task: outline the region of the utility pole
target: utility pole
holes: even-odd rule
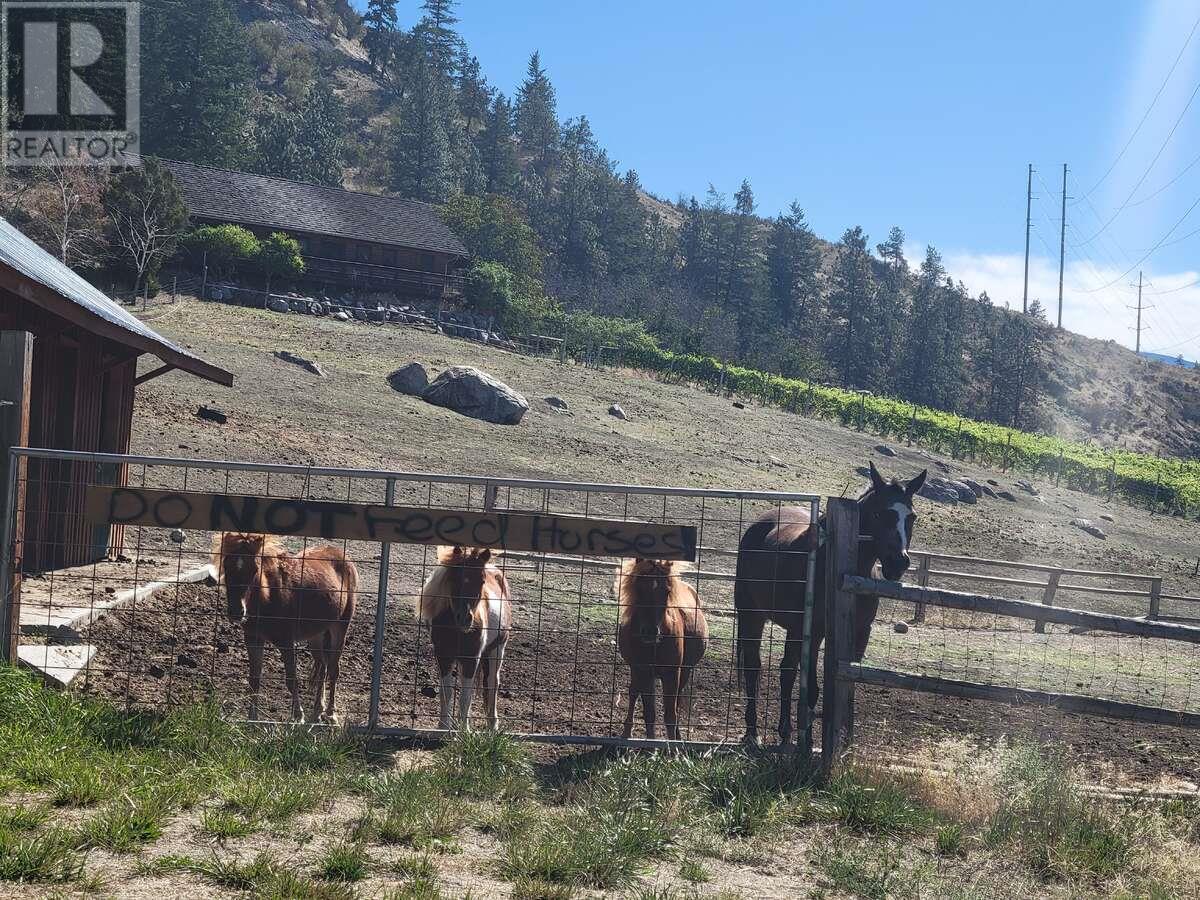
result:
[[[1062,331],[1063,290],[1065,259],[1065,231],[1066,203],[1067,197],[1066,193],[1068,168],[1066,163],[1063,163],[1063,178],[1060,235],[1060,267],[1058,293],[1058,303],[1057,326],[1058,330]]]
[[[1032,185],[1033,166],[1029,163],[1027,178],[1027,209],[1025,243],[1024,276],[1023,305],[1023,314],[1028,312],[1028,281],[1029,267],[1030,233],[1032,224],[1031,213]]]
[[[1136,308],[1137,314],[1136,325],[1135,352],[1140,354],[1140,347],[1142,331],[1142,319],[1143,305],[1142,300],[1143,274],[1139,270],[1138,293],[1138,299]]]

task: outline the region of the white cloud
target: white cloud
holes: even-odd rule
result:
[[[1135,345],[1136,301],[1136,275],[1122,277],[1123,270],[1068,260],[1064,276],[1063,327],[1094,338],[1114,340],[1131,348]],[[1142,348],[1200,360],[1200,271],[1186,271],[1161,274],[1145,273]],[[956,281],[960,279],[974,296],[985,291],[995,305],[1020,309],[1022,301],[1024,255],[953,252],[942,255],[946,270]],[[1040,300],[1052,323],[1057,317],[1058,259],[1030,255],[1029,301]],[[911,265],[918,267],[924,255],[924,249],[910,244],[905,251]],[[1095,290],[1114,281],[1111,287]]]

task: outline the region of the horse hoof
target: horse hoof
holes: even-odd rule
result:
[[[744,745],[753,748],[757,748],[761,747],[761,741],[759,737],[756,733],[748,733],[743,736],[742,742]]]
[[[336,726],[340,725],[340,719],[336,713],[327,713],[320,716],[319,721],[325,724]]]

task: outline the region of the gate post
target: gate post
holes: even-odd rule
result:
[[[1062,573],[1062,570],[1056,570],[1049,575],[1048,582],[1045,588],[1042,599],[1042,604],[1048,606],[1054,605],[1055,596],[1058,588]],[[1044,633],[1045,629],[1045,620],[1037,619],[1034,626],[1034,633]]]
[[[382,664],[387,617],[386,612],[387,591],[390,572],[390,542],[382,542],[381,546],[380,563],[372,663],[368,723],[368,729],[373,730],[378,726],[380,715]],[[395,494],[395,478],[388,478],[386,484],[385,504],[390,507],[394,504]]]
[[[824,703],[822,737],[822,772],[827,777],[834,764],[852,745],[854,683],[840,675],[841,664],[851,662],[853,651],[853,620],[856,596],[842,588],[843,577],[857,573],[859,509],[856,501],[843,498],[829,498],[827,508],[826,601],[825,621],[826,627],[824,669]]]

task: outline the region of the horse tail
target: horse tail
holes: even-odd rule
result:
[[[353,612],[357,595],[359,575],[356,565],[348,557],[344,556],[337,564],[342,584],[342,595],[344,599],[343,608],[343,617],[349,619]]]

